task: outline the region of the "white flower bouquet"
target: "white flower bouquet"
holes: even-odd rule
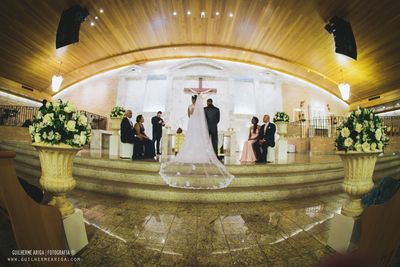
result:
[[[58,144],[65,144],[76,147],[81,147],[89,143],[91,136],[91,127],[86,116],[78,111],[77,110],[75,105],[71,102],[62,102],[60,99],[53,102],[47,102],[46,105],[40,108],[32,124],[29,128],[29,132],[34,143],[38,143],[42,142],[55,145]]]
[[[380,117],[376,116],[372,110],[364,108],[359,108],[350,114],[350,115],[337,129],[337,137],[335,141],[335,146],[338,151],[348,151],[371,152],[380,151],[389,143],[389,138],[386,134],[386,127],[382,123]]]
[[[273,122],[289,122],[289,115],[287,113],[283,112],[277,112],[275,115],[274,119],[273,117]]]
[[[117,106],[113,108],[110,114],[110,117],[113,118],[123,118],[123,115],[124,117],[126,111],[125,108],[118,106]]]

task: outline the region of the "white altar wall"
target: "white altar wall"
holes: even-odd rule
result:
[[[82,109],[107,116],[114,105],[119,105],[133,110],[133,120],[139,114],[144,114],[147,135],[151,136],[151,118],[160,109],[163,113],[163,117],[173,132],[179,127],[186,129],[188,120],[187,115],[187,108],[191,103],[191,95],[183,92],[185,87],[198,87],[198,78],[203,77],[203,87],[216,88],[218,94],[207,96],[214,100],[214,104],[221,110],[220,132],[225,131],[229,128],[233,128],[236,133],[237,148],[242,149],[243,142],[247,139],[251,117],[255,115],[259,118],[261,125],[263,114],[269,114],[272,118],[277,111],[284,111],[292,116],[294,109],[298,107],[301,100],[305,100],[305,110],[311,107],[312,112],[326,107],[326,103],[330,105],[332,114],[345,114],[348,107],[344,102],[332,95],[307,83],[260,67],[220,60],[200,59],[180,59],[146,63],[139,66],[132,66],[105,73],[86,80],[68,88],[54,97],[73,101]]]
[[[271,121],[277,111],[283,111],[283,102],[282,95],[281,82],[279,81],[272,82],[263,80],[256,81],[257,90],[255,90],[255,95],[257,107],[257,113],[261,122],[263,114],[267,114],[271,116]]]
[[[135,79],[122,76],[118,91],[118,105],[133,109],[135,118],[138,113],[144,115],[147,134],[151,137],[151,118],[159,109],[163,112],[162,116],[173,132],[179,127],[186,131],[188,122],[187,109],[191,102],[191,94],[184,93],[184,88],[196,88],[200,85],[198,78],[203,77],[203,88],[216,88],[218,93],[207,95],[202,101],[205,107],[207,98],[212,98],[214,105],[220,109],[221,118],[218,126],[220,132],[233,128],[236,133],[237,148],[241,150],[243,142],[248,139],[248,129],[251,125],[250,121],[253,116],[258,116],[261,125],[263,113],[272,115],[276,112],[282,110],[282,97],[280,83],[252,73],[229,69],[225,66],[219,70],[208,68],[203,65],[196,64],[191,66],[186,66],[182,69],[176,68],[164,69],[164,75],[146,75],[143,71]],[[160,69],[155,72],[160,73]]]
[[[125,107],[127,109],[131,109],[135,113],[139,111],[143,111],[144,107],[144,102],[143,100],[145,96],[146,84],[146,77],[142,77],[138,77],[126,78],[122,78],[119,80],[116,105]]]
[[[167,95],[170,88],[169,80],[167,80],[167,75],[148,75],[145,88],[145,92],[143,104],[143,112],[151,112],[155,113],[159,111],[165,111]]]
[[[256,103],[257,103],[255,95],[255,87],[254,80],[249,78],[238,78],[234,80],[232,91],[234,96],[234,114],[255,115],[256,113]]]

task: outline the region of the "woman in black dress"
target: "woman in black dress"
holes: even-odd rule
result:
[[[144,123],[144,119],[143,115],[138,115],[136,118],[136,122],[134,126],[135,132],[136,141],[135,144],[135,150],[134,157],[137,158],[154,158],[155,154],[155,151],[153,142],[145,133],[145,129],[143,123]]]

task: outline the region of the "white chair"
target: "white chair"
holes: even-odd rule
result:
[[[272,162],[276,161],[275,160],[275,147],[268,147],[267,157],[267,161]]]
[[[128,143],[124,143],[120,142],[120,158],[127,159],[131,159],[133,155],[133,144]]]
[[[291,153],[295,153],[295,145],[293,144],[288,144],[288,151],[286,152]]]

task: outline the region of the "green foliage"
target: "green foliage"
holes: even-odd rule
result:
[[[386,127],[382,125],[382,119],[374,114],[373,110],[363,108],[359,108],[350,114],[350,115],[337,129],[337,137],[335,141],[336,149],[340,151],[360,151],[365,152],[376,151],[380,151],[389,143],[389,138],[386,134]]]
[[[273,117],[273,122],[289,122],[289,115],[287,113],[283,112],[277,112],[275,115],[274,119]]]
[[[110,117],[113,118],[122,118],[125,114],[126,111],[125,108],[119,106],[115,106],[117,107],[114,107],[110,113]]]
[[[33,121],[33,124],[28,128],[33,142],[37,143],[42,142],[52,144],[65,144],[80,148],[90,142],[91,134],[91,127],[86,116],[82,113],[78,112],[75,106],[72,102],[62,102],[60,99],[53,102],[47,102],[46,105],[41,107],[36,115],[36,117]]]

